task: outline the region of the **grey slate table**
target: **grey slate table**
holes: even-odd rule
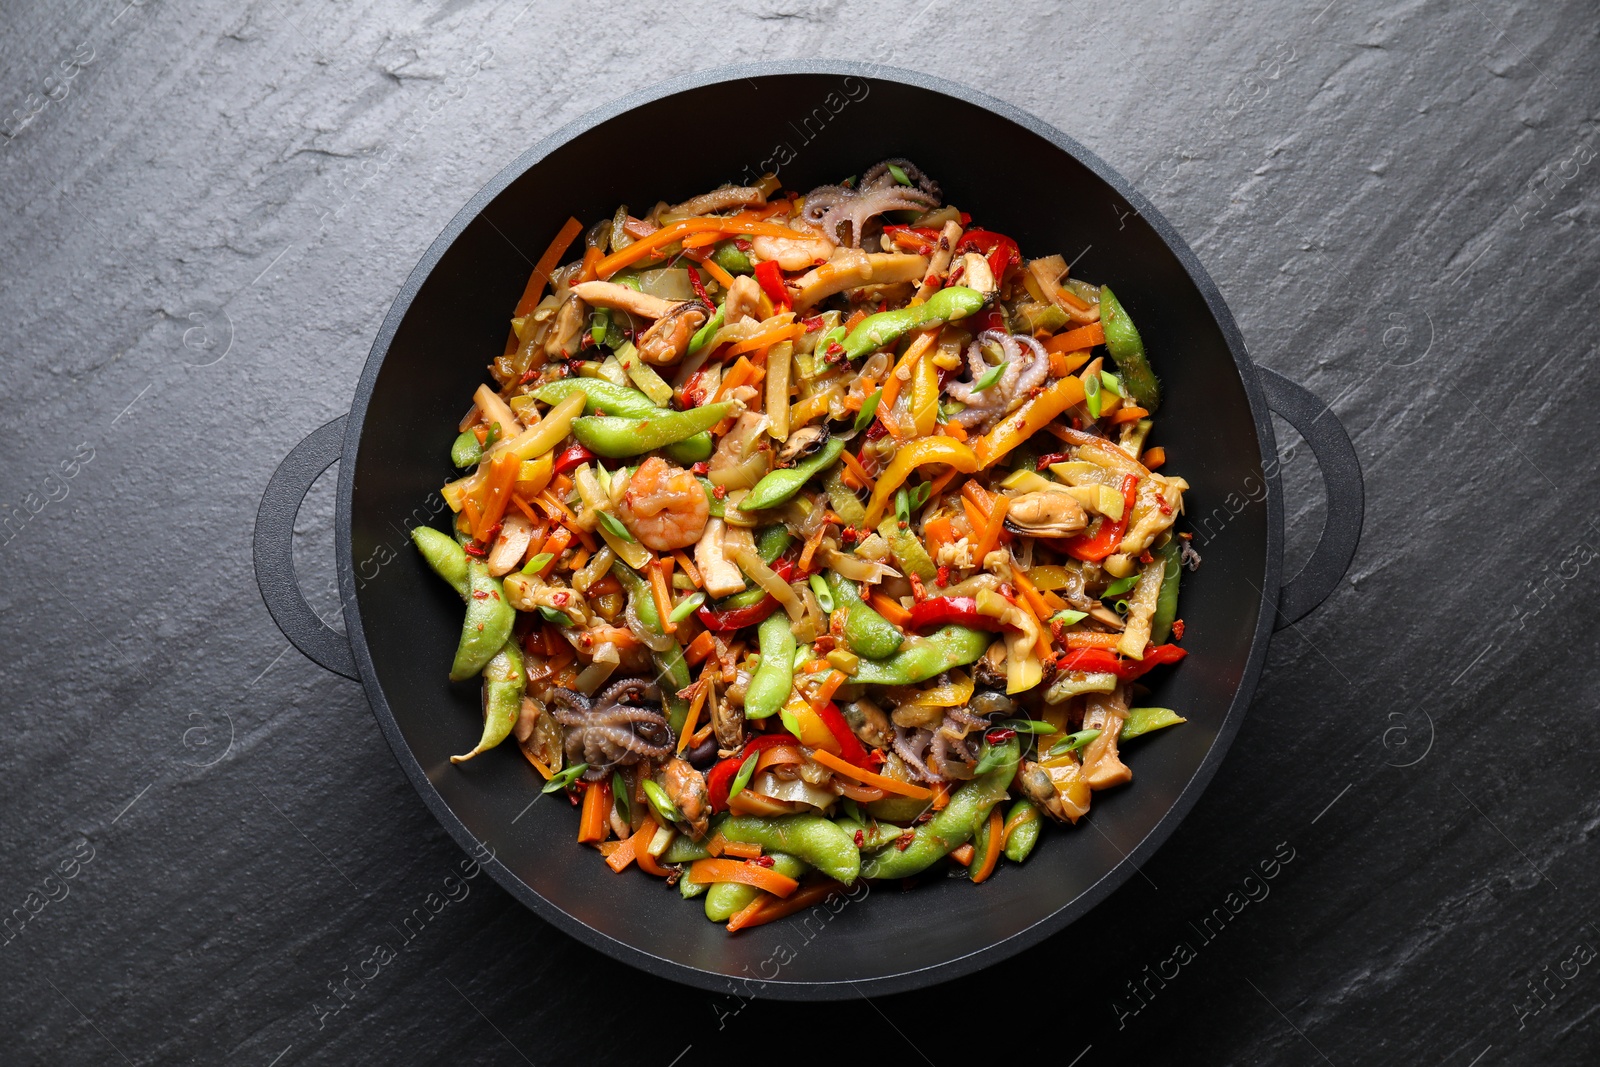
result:
[[[8,4],[0,19],[1,627],[4,734],[0,1060],[7,1064],[679,1062],[794,1055],[796,1031],[857,1062],[1220,1063],[1580,1064],[1600,1061],[1595,644],[1596,279],[1600,277],[1600,23],[1592,6],[1480,0],[1282,5],[1171,4],[1113,14],[1104,4],[808,3],[768,0],[686,6],[495,3],[83,2]],[[1316,389],[1347,424],[1367,471],[1368,529],[1348,583],[1303,624],[1277,637],[1251,715],[1210,791],[1154,862],[1079,925],[1007,963],[929,992],[816,1007],[746,1003],[666,984],[577,946],[482,878],[446,885],[461,858],[404,781],[355,687],[289,650],[258,600],[249,559],[254,508],[272,467],[306,432],[344,411],[376,327],[410,267],[467,196],[524,148],[591,107],[678,72],[736,60],[815,55],[877,60],[953,78],[1035,111],[1135,180],[1193,244],[1229,299],[1256,360]],[[297,561],[316,604],[334,618],[330,477],[302,512]],[[1322,525],[1314,469],[1283,425],[1291,573]],[[431,905],[430,923],[405,937],[401,917]]]

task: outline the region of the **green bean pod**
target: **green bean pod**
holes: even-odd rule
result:
[[[876,660],[885,659],[898,651],[906,638],[902,631],[861,599],[855,582],[828,571],[825,576],[837,605],[848,610],[843,635],[849,649],[857,655]]]
[[[1020,753],[1020,744],[1015,736],[996,747],[999,761],[987,771],[963,785],[953,793],[947,806],[930,820],[914,829],[911,843],[904,849],[896,847],[880,851],[867,858],[861,872],[863,877],[880,879],[907,877],[919,873],[972,838],[992,807],[1006,798],[1008,787],[1015,773]]]
[[[1108,286],[1102,286],[1100,290],[1100,309],[1106,347],[1128,391],[1138,403],[1152,413],[1158,409],[1161,400],[1159,383],[1148,360],[1140,334],[1127,313]]]
[[[478,560],[469,559],[467,563],[469,591],[463,628],[449,676],[451,681],[463,681],[477,675],[506,643],[517,614],[505,597],[501,582],[489,574],[486,564]]]
[[[827,817],[814,814],[797,814],[773,817],[733,816],[722,824],[721,831],[727,841],[757,844],[770,853],[782,852],[796,857],[830,877],[846,885],[852,884],[860,871],[861,858],[851,833],[847,833]]]
[[[761,660],[748,685],[745,697],[745,718],[750,719],[767,718],[779,711],[787,700],[793,686],[793,665],[797,644],[788,614],[776,612],[761,622],[758,633]]]
[[[779,506],[792,498],[812,476],[827,468],[837,461],[845,446],[845,441],[839,438],[830,438],[814,456],[792,467],[772,471],[763,477],[737,506],[740,511],[752,511]]]
[[[483,699],[484,721],[482,733],[476,747],[466,754],[450,757],[453,764],[462,763],[500,744],[510,733],[518,718],[526,685],[523,655],[517,640],[507,641],[483,668]]]
[[[1010,823],[1021,815],[1023,819],[1014,826],[1010,835],[1006,840],[1004,850],[1005,857],[1011,862],[1020,863],[1024,861],[1037,843],[1042,831],[1042,821],[1037,806],[1028,798],[1020,798],[1013,805],[1007,815],[1006,822]]]
[[[468,558],[460,543],[446,534],[427,526],[416,526],[411,531],[411,536],[417,548],[430,567],[465,599],[469,596]]]
[[[594,454],[611,458],[622,458],[634,456],[681,441],[708,430],[736,410],[732,402],[723,402],[683,411],[673,411],[641,418],[605,416],[590,416],[574,419],[571,428],[572,435]]]
[[[716,922],[725,922],[758,897],[762,891],[754,887],[742,883],[725,882],[712,884],[706,898],[704,907],[707,918]],[[778,873],[797,880],[809,869],[807,864],[794,856],[779,852],[766,853],[773,861],[772,869]]]
[[[1177,537],[1173,536],[1163,545],[1152,549],[1153,554],[1163,559],[1164,563],[1162,581],[1151,623],[1150,644],[1162,644],[1167,642],[1177,615],[1178,599],[1182,572],[1180,548]]]
[[[950,286],[934,294],[924,304],[873,314],[864,319],[845,337],[843,344],[845,357],[851,360],[859,359],[898,340],[913,329],[921,329],[964,318],[979,311],[986,302],[983,294],[964,286]]]
[[[995,635],[950,623],[924,638],[909,638],[893,656],[880,660],[863,659],[849,680],[856,684],[903,685],[924,681],[950,669],[973,663],[983,655]]]

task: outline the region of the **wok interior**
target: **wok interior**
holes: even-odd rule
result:
[[[540,898],[600,934],[652,956],[711,973],[698,982],[723,989],[715,975],[771,978],[780,983],[861,982],[933,967],[1010,940],[1081,898],[1155,827],[1211,752],[1246,670],[1267,572],[1268,521],[1256,428],[1233,357],[1197,287],[1153,228],[1092,171],[1046,139],[977,105],[920,87],[848,76],[807,74],[757,77],[697,88],[629,110],[577,136],[515,179],[460,233],[416,292],[384,358],[361,432],[349,517],[357,610],[382,694],[370,694],[380,719],[390,713],[408,749],[454,816],[525,884],[507,886],[529,904]],[[1140,328],[1167,397],[1151,442],[1167,447],[1169,468],[1190,481],[1188,529],[1214,513],[1199,572],[1184,575],[1185,663],[1162,671],[1146,703],[1178,709],[1190,721],[1128,747],[1134,784],[1097,797],[1091,816],[1099,830],[1050,828],[1030,859],[980,886],[931,874],[911,892],[883,884],[838,911],[730,935],[655,879],[613,873],[575,842],[577,814],[561,795],[539,796],[540,779],[511,743],[466,767],[451,766],[448,755],[471,748],[480,730],[478,687],[445,680],[460,626],[460,602],[410,548],[403,530],[425,519],[442,526],[438,488],[451,473],[447,455],[468,398],[505,341],[509,315],[539,254],[569,214],[588,225],[625,203],[641,214],[658,199],[675,201],[777,165],[785,188],[799,190],[845,178],[890,155],[910,158],[942,184],[946,198],[985,227],[1016,237],[1026,256],[1061,251],[1079,278],[1112,283]],[[684,129],[716,130],[714,153],[684,139]]]

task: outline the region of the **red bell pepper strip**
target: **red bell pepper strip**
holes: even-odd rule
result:
[[[1082,534],[1067,540],[1063,545],[1064,550],[1075,558],[1086,561],[1099,562],[1115,552],[1123,537],[1136,499],[1138,479],[1135,475],[1130,474],[1123,477],[1122,490],[1124,507],[1121,518],[1115,521],[1102,517],[1098,531],[1094,535]]]
[[[1156,666],[1179,661],[1187,655],[1187,651],[1173,644],[1162,644],[1146,649],[1143,660],[1137,660],[1122,658],[1110,650],[1097,648],[1080,649],[1066,653],[1058,663],[1058,669],[1088,673],[1112,673],[1122,682],[1135,680]]]
[[[777,599],[768,594],[763,600],[744,608],[718,612],[702,607],[696,610],[697,618],[710,630],[717,632],[730,632],[759,623],[772,614],[778,605]],[[779,578],[786,582],[792,581],[797,573],[794,560],[784,557],[773,564],[772,568]]]
[[[707,775],[708,799],[713,811],[722,811],[727,809],[731,785],[744,761],[750,754],[772,747],[786,745],[800,746],[801,740],[782,730],[753,736],[735,756],[719,761]]]
[[[552,467],[552,475],[558,475],[566,473],[593,459],[595,454],[580,444],[574,444],[559,455]]]
[[[792,300],[784,284],[781,268],[776,260],[765,260],[756,265],[753,273],[756,280],[769,298],[777,311],[787,310],[792,307]]]
[[[1007,269],[1021,264],[1022,260],[1017,242],[1007,236],[981,229],[973,229],[967,231],[958,243],[956,250],[958,254],[970,251],[977,251],[987,259],[996,283],[1001,282]]]
[[[957,597],[935,597],[923,600],[915,604],[910,611],[907,628],[919,631],[952,623],[960,624],[967,627],[998,632],[1004,628],[999,619],[979,612],[976,598],[961,596]]]
[[[854,734],[835,703],[829,701],[818,710],[818,714],[839,745],[841,757],[851,764],[864,769],[872,769],[867,751]]]

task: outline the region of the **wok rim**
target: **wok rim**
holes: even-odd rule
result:
[[[468,200],[425,251],[400,288],[377,333],[354,392],[340,458],[335,519],[336,563],[348,638],[370,708],[398,763],[431,813],[464,851],[478,854],[484,846],[448,805],[406,742],[376,674],[359,611],[352,541],[353,499],[359,447],[371,399],[388,350],[422,286],[451,245],[504,189],[567,142],[636,108],[682,92],[731,81],[783,75],[837,75],[897,83],[957,98],[1019,125],[1075,158],[1135,208],[1179,262],[1223,335],[1246,394],[1259,446],[1267,522],[1261,609],[1236,690],[1209,750],[1176,798],[1147,834],[1096,882],[1040,920],[983,948],[938,963],[876,977],[830,981],[739,980],[746,995],[778,1000],[816,1001],[909,991],[961,977],[1011,957],[1082,918],[1132,876],[1176,830],[1214,778],[1240,728],[1262,670],[1276,615],[1282,576],[1283,521],[1274,432],[1266,399],[1241,333],[1215,282],[1171,223],[1128,180],[1076,140],[1023,109],[963,85],[912,70],[856,61],[801,59],[727,65],[686,74],[638,90],[574,119],[517,156]],[[718,993],[728,992],[735,978],[663,957],[594,929],[549,900],[494,857],[479,862],[509,894],[551,925],[610,957],[658,977]]]

